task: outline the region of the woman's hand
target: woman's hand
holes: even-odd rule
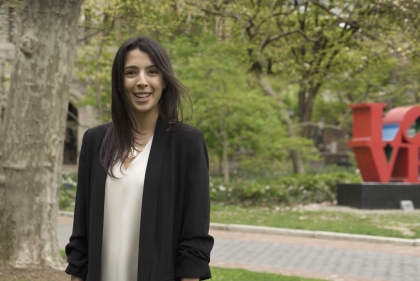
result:
[[[84,281],[82,278],[78,277],[72,275],[71,277],[71,281]]]

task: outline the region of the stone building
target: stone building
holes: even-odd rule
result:
[[[73,70],[73,81],[70,86],[70,101],[68,107],[67,123],[63,162],[64,165],[76,165],[81,146],[82,136],[87,129],[97,124],[96,115],[97,110],[90,106],[85,106],[76,108],[74,103],[84,98],[85,86],[75,78],[77,70]],[[18,17],[12,4],[0,4],[0,93],[0,129],[5,110],[7,97],[9,90],[10,78],[12,70],[15,53],[15,36],[18,25]]]

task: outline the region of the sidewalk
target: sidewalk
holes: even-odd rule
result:
[[[335,240],[294,236],[290,236],[253,232],[245,232],[217,230],[221,227],[212,227],[210,233],[215,239],[215,245],[211,257],[211,265],[220,267],[239,268],[256,271],[261,271],[296,276],[317,278],[334,281],[420,281],[420,247],[387,243],[376,243],[347,240]],[[59,216],[58,234],[60,246],[64,247],[71,233],[72,217]]]

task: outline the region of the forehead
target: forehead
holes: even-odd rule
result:
[[[148,53],[142,51],[136,48],[136,49],[131,50],[126,53],[125,66],[125,67],[129,66],[146,67],[154,64]]]

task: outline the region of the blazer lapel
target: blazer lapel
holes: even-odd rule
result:
[[[153,252],[158,201],[161,172],[165,149],[168,136],[168,132],[166,131],[165,124],[161,118],[159,118],[156,124],[154,135],[145,175],[141,218],[140,229],[139,254],[138,267],[138,281],[148,280],[150,274]]]

